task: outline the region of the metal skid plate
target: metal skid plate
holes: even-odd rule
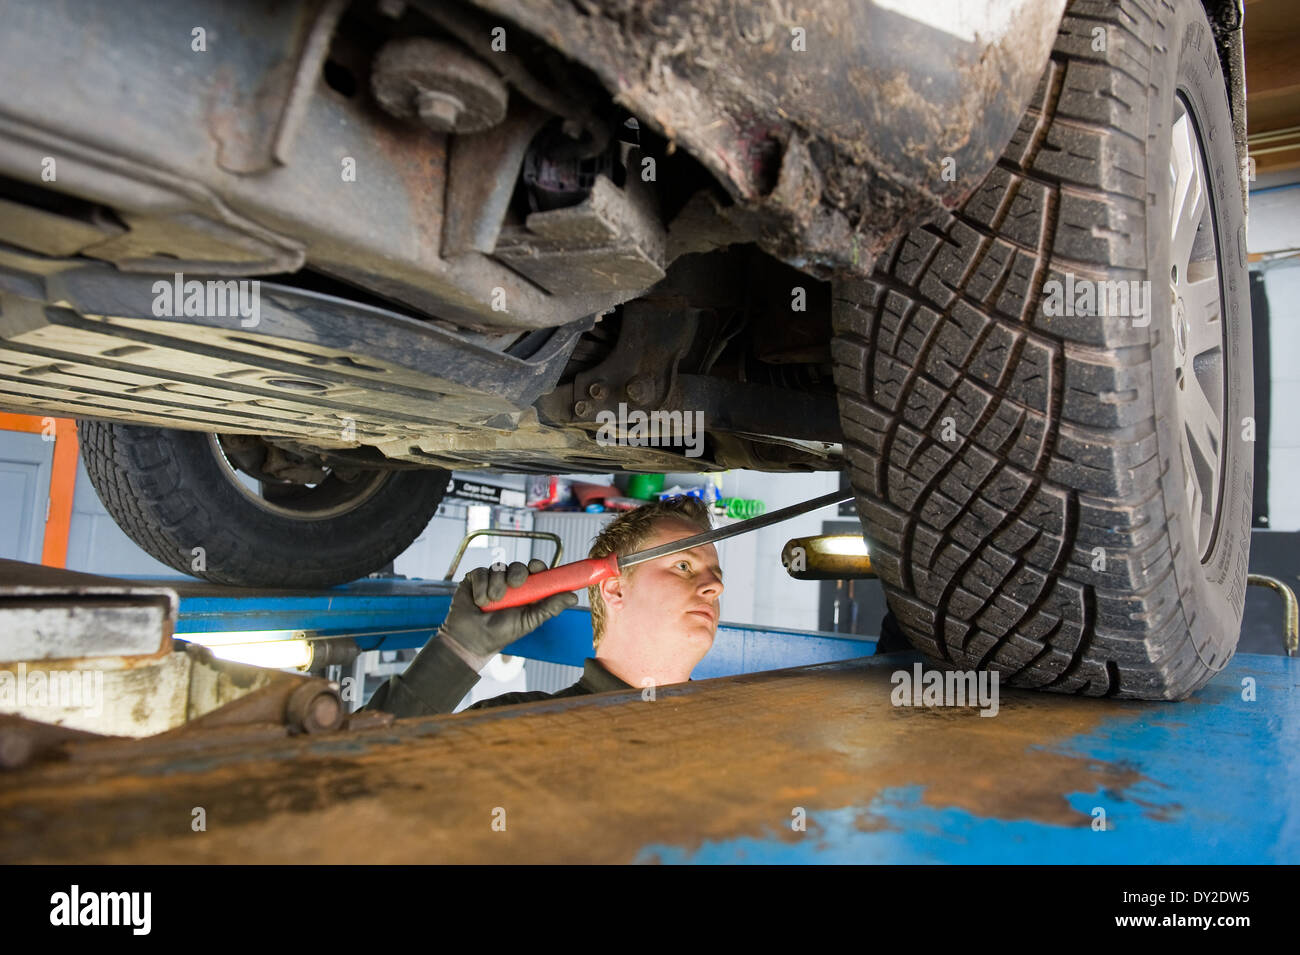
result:
[[[582,441],[580,433],[542,432],[527,410],[539,395],[553,388],[574,340],[593,323],[588,318],[556,330],[526,359],[493,350],[451,331],[392,312],[269,283],[258,285],[256,314],[249,318],[227,304],[223,314],[158,316],[157,311],[175,312],[173,291],[175,276],[132,277],[102,265],[84,265],[42,275],[33,258],[0,251],[0,407],[206,431],[294,437],[326,449],[373,445],[392,457],[433,464],[462,460],[457,451],[463,443],[474,464],[489,463],[492,456],[475,444],[496,446],[498,459],[523,456],[518,448],[557,451]],[[479,441],[464,441],[474,431]]]

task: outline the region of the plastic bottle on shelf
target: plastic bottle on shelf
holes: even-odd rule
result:
[[[719,500],[718,505],[726,517],[734,519],[747,519],[761,515],[765,512],[765,504],[762,500],[737,498],[732,497]]]

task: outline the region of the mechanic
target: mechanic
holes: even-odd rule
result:
[[[473,709],[625,689],[683,683],[711,648],[718,623],[722,576],[715,547],[709,544],[633,566],[624,573],[589,587],[595,657],[585,659],[583,675],[574,685],[554,693],[536,691],[508,693],[472,704]],[[468,573],[455,592],[446,620],[406,670],[380,687],[364,708],[388,712],[400,717],[450,713],[479,679],[479,672],[497,652],[578,601],[576,593],[557,594],[529,605],[484,613],[479,608],[504,596],[508,587],[520,586],[530,574],[546,569],[544,562],[534,559],[528,566],[518,561],[503,569],[478,568]],[[708,506],[692,496],[646,504],[611,521],[596,539],[588,556],[626,555],[710,530]]]

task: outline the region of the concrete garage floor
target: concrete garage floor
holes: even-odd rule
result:
[[[1203,863],[1300,861],[1300,811],[1294,798],[1300,760],[1300,659],[1242,654],[1190,701],[1165,704],[1077,698],[1003,689],[996,717],[980,717],[978,709],[895,707],[891,674],[920,659],[910,654],[893,655],[710,680],[662,690],[653,704],[628,691],[450,716],[405,720],[371,730],[150,756],[52,763],[0,775],[0,862],[162,863],[703,862],[1096,862]],[[206,831],[192,831],[197,806],[206,813]],[[1255,701],[1242,699],[1245,678],[1254,679]],[[807,831],[794,830],[802,809]]]

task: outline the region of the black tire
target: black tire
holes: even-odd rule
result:
[[[130,538],[159,561],[184,573],[218,583],[241,586],[318,588],[347,583],[381,568],[408,547],[433,517],[451,476],[443,470],[391,471],[375,491],[349,511],[323,519],[303,519],[264,510],[239,489],[222,469],[206,433],[80,420],[78,426],[82,454],[90,479],[109,514]]]
[[[1198,0],[1071,3],[1031,108],[996,167],[959,210],[908,234],[880,257],[870,280],[841,283],[835,288],[836,373],[849,469],[870,551],[893,612],[913,645],[944,666],[996,669],[1003,683],[1070,693],[1153,699],[1183,699],[1227,665],[1239,638],[1246,582],[1252,490],[1252,457],[1245,422],[1254,412],[1243,203],[1225,85],[1210,27]],[[1200,130],[1214,225],[1194,234],[1217,237],[1222,324],[1221,476],[1216,527],[1193,526],[1182,461],[1183,408],[1175,384],[1175,341],[1170,290],[1170,160],[1177,92]],[[1090,280],[1151,280],[1149,326],[1113,314],[1051,315],[1044,307],[1044,286],[1071,271]],[[1094,50],[1097,27],[1105,31],[1104,51]]]

